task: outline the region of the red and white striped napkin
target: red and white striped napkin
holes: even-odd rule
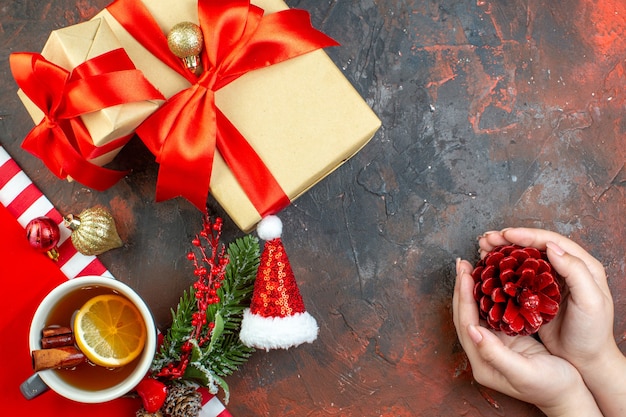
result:
[[[63,226],[63,216],[42,193],[1,145],[0,148],[0,205],[4,206],[23,228],[35,217],[46,216],[52,219],[60,225],[61,237],[58,245],[59,257],[57,264],[64,276],[69,279],[89,275],[98,275],[113,277],[97,257],[84,255],[76,251],[71,242],[69,230]],[[203,407],[199,417],[232,417],[232,415],[217,398],[202,387],[201,390]],[[48,407],[49,399],[46,404],[47,415],[70,417],[72,409],[91,412],[101,406],[97,406],[90,409],[88,404],[79,404],[60,398],[53,399],[54,408]],[[1,381],[0,390],[9,392],[0,392],[3,398],[9,398],[7,394],[13,394],[13,384],[16,393],[22,380],[9,380],[10,376],[15,376],[30,372],[30,370],[20,369],[14,372],[3,372],[2,378],[7,380]],[[129,404],[127,398],[106,403],[107,415],[132,416],[128,411],[136,408],[136,404]],[[18,398],[11,408],[16,412],[35,411],[39,399],[39,398],[28,401]],[[27,334],[29,317],[19,317],[20,311],[24,309],[17,306],[14,311],[9,311],[8,321],[20,320],[20,326],[25,328]],[[4,332],[7,328],[15,334],[14,325],[1,327]],[[7,284],[8,277],[0,275],[3,285]],[[68,402],[69,408],[62,406],[64,400]],[[34,311],[37,305],[30,305],[30,310]],[[5,230],[4,226],[0,220],[0,230]],[[59,396],[47,393],[41,397],[52,395]],[[3,242],[10,246],[13,242]],[[27,357],[27,350],[22,354]],[[34,299],[30,304],[38,302]],[[10,317],[14,313],[17,317]],[[116,411],[120,413],[109,414]]]

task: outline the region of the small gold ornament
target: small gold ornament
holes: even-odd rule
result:
[[[72,231],[71,236],[71,240],[75,248],[81,253],[85,255],[98,255],[112,249],[121,247],[123,243],[117,232],[115,222],[110,213],[103,206],[96,206],[82,211],[78,216],[70,214],[64,217],[64,225]]]
[[[200,27],[192,22],[182,22],[177,24],[172,28],[167,37],[168,46],[173,54],[182,59],[188,69],[198,75],[201,70],[200,54],[204,45],[204,38]]]

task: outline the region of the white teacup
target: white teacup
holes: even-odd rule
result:
[[[150,310],[141,297],[127,285],[112,278],[93,276],[73,278],[58,286],[49,293],[39,305],[32,320],[29,333],[29,345],[31,351],[41,349],[41,331],[47,324],[48,316],[58,303],[67,295],[82,288],[101,287],[106,287],[125,297],[135,305],[143,318],[147,332],[146,342],[143,350],[129,375],[115,385],[96,390],[83,388],[69,383],[54,370],[43,370],[38,373],[40,377],[48,387],[62,396],[72,400],[84,403],[101,403],[121,397],[134,389],[147,373],[149,369],[156,351],[157,335],[155,323]]]

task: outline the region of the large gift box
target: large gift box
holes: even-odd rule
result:
[[[40,54],[20,54],[32,59],[32,68],[26,68],[29,74],[24,74],[25,67],[16,65],[16,59],[12,56],[12,69],[17,80],[23,82],[32,95],[38,94],[43,85],[51,90],[45,98],[35,103],[22,87],[18,91],[18,95],[35,123],[45,129],[44,118],[54,119],[53,124],[60,124],[64,130],[62,134],[73,150],[67,147],[61,152],[77,153],[76,158],[82,159],[81,163],[69,169],[84,177],[86,185],[99,189],[106,188],[112,184],[99,178],[86,177],[83,170],[91,170],[91,165],[100,166],[109,164],[131,137],[136,127],[163,102],[164,98],[136,69],[106,21],[98,18],[90,21],[53,31]],[[68,75],[64,85],[50,85],[41,72],[55,66],[67,71]],[[50,159],[55,152],[50,149],[42,149],[39,156],[50,166]],[[45,144],[29,144],[27,139],[24,146],[35,153]],[[71,179],[72,175],[65,167],[60,167],[57,175]],[[111,174],[105,170],[94,169],[92,177]],[[52,102],[51,108],[43,108],[42,101]],[[142,82],[142,87],[130,85],[137,81]],[[44,64],[48,66],[41,71],[38,66]],[[106,102],[123,103],[108,106]],[[71,119],[72,123],[61,124]],[[59,144],[58,136],[54,141]],[[65,154],[62,158],[71,158]]]
[[[235,128],[258,156],[285,194],[268,203],[254,203],[254,192],[246,191],[237,177],[239,169],[245,170],[248,163],[245,145],[230,151],[229,159],[239,159],[234,168],[226,163],[219,143],[220,133],[210,176],[210,192],[242,230],[248,231],[266,214],[280,210],[338,167],[363,147],[373,136],[380,126],[381,122],[322,49],[318,49],[244,74],[214,91],[214,102],[217,108],[217,123]],[[159,50],[158,37],[150,33],[150,23],[165,36],[175,24],[186,21],[199,23],[198,0],[161,1],[153,0],[118,0],[94,18],[106,20],[137,67],[170,101],[178,99],[182,91],[192,91],[194,81],[163,61],[163,55],[170,52]],[[251,12],[261,9],[261,14],[278,16],[289,7],[281,0],[254,0]],[[167,151],[165,143],[146,141],[140,126],[137,132],[156,156],[162,170]],[[206,122],[197,118],[204,109],[193,107],[179,117],[178,124],[192,125]],[[185,177],[178,183],[171,181],[169,186],[185,188],[203,180],[194,175]],[[264,171],[259,171],[253,189],[268,189]],[[148,22],[139,22],[136,8],[152,15]],[[229,2],[240,8],[245,7],[245,2],[234,0]],[[195,202],[198,207],[205,202],[201,195]],[[247,25],[254,17],[256,23],[260,17],[251,13]],[[272,32],[271,37],[281,38],[281,32]],[[213,45],[216,41],[205,39],[206,45]],[[214,7],[216,2],[199,0]],[[209,140],[202,137],[194,137],[193,141]],[[170,123],[168,114],[160,120]],[[179,165],[183,166],[187,162],[182,156]],[[232,143],[229,136],[223,142]],[[194,153],[183,149],[182,154]],[[224,115],[226,120],[220,120],[220,114]],[[292,26],[303,26],[301,22]]]

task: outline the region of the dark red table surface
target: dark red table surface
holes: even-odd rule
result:
[[[382,119],[383,127],[362,151],[281,213],[285,228],[283,238],[309,312],[317,318],[321,330],[317,342],[286,351],[256,352],[250,361],[228,380],[232,395],[228,409],[236,416],[540,416],[538,409],[484,388],[473,381],[466,357],[457,341],[451,317],[454,259],[476,257],[476,236],[485,231],[518,224],[553,229],[581,243],[605,264],[616,303],[615,335],[621,344],[625,333],[626,151],[624,136],[626,132],[626,5],[620,0],[519,1],[293,0],[288,5],[310,11],[314,25],[342,43],[326,52]],[[185,255],[202,219],[186,200],[154,203],[157,164],[137,138],[120,153],[116,165],[133,168],[133,173],[106,192],[96,192],[78,184],[59,180],[19,145],[33,124],[17,97],[8,65],[9,52],[40,51],[51,30],[87,20],[109,3],[104,0],[5,1],[0,9],[0,142],[62,213],[76,212],[99,203],[111,208],[126,246],[100,256],[115,277],[130,284],[148,301],[162,329],[168,326],[171,309],[194,279]],[[242,234],[211,199],[212,213],[224,216],[226,241]]]

